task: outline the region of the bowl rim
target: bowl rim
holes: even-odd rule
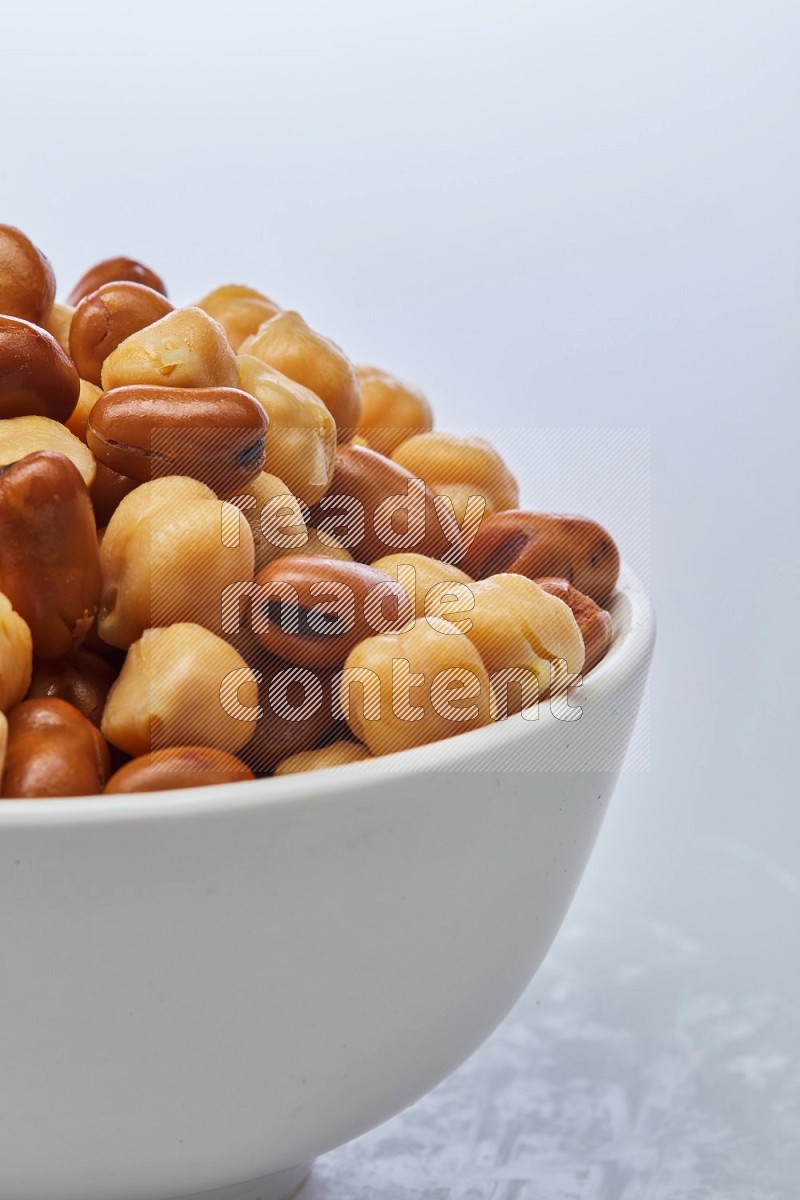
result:
[[[140,793],[0,800],[0,829],[109,823],[119,821],[155,821],[176,816],[201,818],[267,807],[297,806],[302,800],[310,804],[336,796],[375,787],[384,780],[432,771],[442,772],[462,761],[467,750],[472,758],[485,749],[495,754],[501,746],[515,740],[524,729],[527,736],[536,737],[557,719],[544,701],[535,724],[519,713],[491,725],[420,746],[379,757],[310,772],[231,783]],[[598,703],[623,680],[635,676],[649,660],[655,635],[655,615],[648,593],[634,572],[623,562],[616,591],[610,606],[616,621],[624,613],[607,656],[582,680],[580,702]]]

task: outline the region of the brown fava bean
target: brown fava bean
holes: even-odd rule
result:
[[[590,519],[578,516],[507,510],[492,514],[485,518],[467,551],[463,567],[473,578],[481,579],[493,574],[511,573],[524,575],[531,579],[552,576],[566,579],[579,591],[590,597],[601,606],[605,606],[613,593],[619,573],[620,559],[616,544],[604,528]]]
[[[98,529],[105,529],[122,500],[139,485],[139,481],[119,474],[97,461],[96,475],[90,490],[90,494]]]
[[[97,459],[115,472],[143,482],[166,476],[185,475],[207,484],[220,495],[227,495],[246,485],[264,469],[267,414],[252,396],[235,388],[179,388],[131,385],[105,392],[92,408],[87,428],[87,442]]]
[[[314,556],[295,555],[274,560],[257,574],[251,604],[252,626],[256,639],[270,652],[297,665],[313,667],[333,667],[342,664],[350,650],[362,640],[374,634],[403,628],[413,616],[413,609],[404,590],[388,575],[364,564]]]
[[[404,383],[388,373],[374,367],[362,366],[356,368],[360,384],[362,408],[358,431],[370,448],[388,456],[403,442],[415,435],[431,430],[433,423],[433,414],[427,400],[419,390]]]
[[[106,358],[101,369],[101,383],[104,390],[133,385],[147,385],[183,388],[238,387],[239,369],[236,357],[221,326],[199,308],[182,306],[125,338]]]
[[[87,488],[74,464],[62,454],[41,452],[28,455],[0,471],[0,588],[31,629],[35,656],[50,659],[70,652],[82,642],[97,612],[100,595],[100,570],[94,517]]]
[[[77,403],[80,389],[80,379],[74,366],[52,335],[35,325],[12,316],[0,316],[0,419],[32,415],[43,416],[63,423],[69,418]]]
[[[400,465],[368,448],[350,445],[339,448],[333,477],[329,491],[311,512],[310,524],[321,533],[332,533],[359,561],[368,562],[401,551],[408,551],[438,559],[445,559],[460,552],[461,541],[459,529],[447,505],[437,507],[436,498],[425,484]]]
[[[99,727],[107,697],[118,673],[107,660],[83,648],[67,656],[36,662],[27,694],[28,699],[54,697],[64,701],[76,708],[95,725]]]
[[[69,341],[70,355],[81,377],[96,385],[100,384],[102,367],[105,360],[126,338],[159,320],[173,310],[171,304],[161,293],[137,283],[116,282],[104,285],[82,299],[75,310],[71,323]]]
[[[343,352],[335,343],[312,330],[297,312],[287,311],[279,313],[263,324],[255,335],[246,339],[240,346],[240,353],[254,356],[309,389],[322,400],[335,420],[338,442],[348,442],[356,432],[361,414],[361,401],[358,379],[354,368]]]
[[[30,684],[32,668],[32,640],[30,631],[26,622],[13,608],[9,600],[4,594],[0,593],[0,714],[8,711],[24,698]]]
[[[220,324],[225,331],[232,348],[237,352],[244,339],[255,334],[261,325],[281,311],[280,306],[255,289],[243,285],[229,284],[216,288],[197,302],[196,306],[202,309]]]
[[[75,285],[67,298],[67,303],[76,307],[83,298],[107,283],[120,282],[131,282],[143,285],[167,296],[167,290],[161,278],[149,268],[137,261],[124,257],[115,257],[97,263],[86,272]]]
[[[110,757],[108,747],[100,732],[77,708],[58,698],[24,700],[8,716],[8,745],[0,795],[4,799],[19,799],[92,795],[102,792],[110,773]]]
[[[269,775],[279,762],[296,753],[311,749],[342,725],[335,714],[334,699],[339,671],[295,666],[262,650],[251,662],[261,673],[259,685],[259,703],[262,711],[257,721],[254,735],[241,752],[241,756],[259,776]]]
[[[112,775],[105,788],[106,794],[136,793],[189,788],[246,781],[254,778],[252,771],[238,758],[224,751],[203,746],[181,746],[154,751],[130,760]]]
[[[613,637],[613,622],[609,612],[598,605],[588,596],[580,592],[564,578],[540,578],[535,581],[545,591],[561,599],[572,610],[584,641],[585,659],[582,670],[585,675],[608,653]]]
[[[20,318],[40,326],[52,309],[55,293],[55,279],[50,262],[22,231],[10,225],[0,225],[0,313]]]

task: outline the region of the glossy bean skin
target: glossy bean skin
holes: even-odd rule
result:
[[[413,436],[429,431],[433,424],[433,414],[426,398],[418,389],[404,383],[389,373],[370,366],[360,366],[356,368],[360,384],[362,408],[358,431],[366,440],[367,446],[388,457],[402,443]]]
[[[426,485],[397,463],[367,448],[348,444],[338,450],[332,482],[327,494],[312,510],[310,524],[319,530],[330,533],[345,545],[356,560],[369,563],[387,555],[407,551],[441,560],[459,548],[460,532],[447,512],[436,507],[434,495]],[[409,520],[409,509],[399,506],[393,518],[389,512],[393,496],[410,496],[416,519]],[[364,517],[362,530],[354,529],[348,500],[356,500],[362,508]]]
[[[81,381],[74,366],[53,336],[38,326],[12,316],[0,316],[0,420],[15,417],[35,415],[47,417],[64,423],[71,415],[78,401]]]
[[[140,284],[128,282],[107,283],[83,298],[77,306],[71,320],[69,339],[70,354],[81,378],[99,386],[101,381],[101,371],[105,359],[128,337],[172,312],[172,304],[159,292]]]
[[[541,588],[562,600],[573,612],[584,642],[585,652],[585,659],[582,670],[585,675],[604,658],[610,647],[613,637],[613,625],[610,613],[598,605],[588,596],[580,592],[565,579],[549,577],[536,580]]]
[[[167,291],[162,279],[152,270],[135,260],[125,257],[114,257],[99,262],[88,269],[75,285],[67,298],[67,304],[77,306],[84,297],[92,293],[105,284],[117,282],[131,282],[146,286],[166,296]]]
[[[0,313],[41,325],[52,309],[55,295],[55,278],[50,262],[22,231],[10,225],[0,225]]]
[[[90,489],[90,495],[98,529],[104,529],[123,499],[139,485],[139,481],[119,474],[98,461],[95,478]]]
[[[485,517],[460,566],[476,580],[498,573],[517,573],[532,579],[554,577],[567,579],[577,590],[589,596],[601,607],[605,607],[613,593],[619,575],[620,557],[616,544],[604,528],[592,520],[578,516],[508,510]]]
[[[114,472],[142,482],[166,476],[185,475],[207,484],[219,495],[228,495],[251,481],[263,470],[268,419],[262,407],[248,393],[232,388],[178,388],[130,385],[105,392],[92,408],[87,427],[87,444],[99,461]]]
[[[243,285],[229,284],[218,287],[198,301],[196,306],[202,309],[223,327],[233,350],[237,351],[246,338],[256,333],[261,325],[281,311],[281,307],[257,290]]]
[[[75,707],[58,698],[39,698],[23,701],[8,716],[8,745],[0,795],[4,799],[19,799],[94,795],[102,792],[111,770],[109,749],[99,730]]]
[[[295,666],[262,650],[248,659],[260,673],[259,702],[262,712],[257,722],[253,736],[241,752],[242,757],[259,777],[269,775],[282,760],[315,747],[342,725],[335,712],[334,695],[338,678],[337,670]]]
[[[404,627],[413,615],[413,609],[404,590],[388,575],[365,564],[298,554],[274,560],[257,574],[251,608],[253,631],[257,640],[270,652],[294,664],[314,668],[339,666],[358,642],[378,631],[383,632]]]
[[[27,693],[27,699],[53,697],[65,701],[77,709],[95,725],[99,727],[108,694],[116,679],[118,673],[107,660],[83,647],[67,656],[37,662],[34,666],[30,686]]]
[[[246,339],[240,346],[240,353],[254,356],[310,390],[325,404],[335,421],[338,441],[347,443],[357,431],[361,410],[359,382],[354,367],[335,343],[312,330],[297,312],[287,311],[279,313],[261,326],[256,334]]]
[[[44,452],[32,454],[0,470],[0,588],[31,629],[35,656],[48,659],[69,653],[80,645],[95,617],[100,600],[100,572],[95,523],[88,490],[75,465],[62,454]]]
[[[105,788],[106,794],[125,794],[189,788],[247,781],[255,778],[251,770],[238,758],[224,751],[203,746],[178,746],[154,751],[130,760],[112,775]]]

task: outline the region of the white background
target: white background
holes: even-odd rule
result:
[[[798,283],[800,9],[794,0],[452,2],[174,5],[21,4],[0,18],[0,219],[23,226],[52,259],[64,292],[91,261],[124,252],[157,268],[181,302],[229,279],[258,285],[363,360],[393,368],[427,389],[443,429],[496,429],[534,507],[588,511],[612,527],[628,560],[651,582],[661,628],[651,687],[650,742],[621,781],[604,833],[565,930],[520,1010],[473,1061],[421,1108],[323,1163],[312,1189],[316,1197],[475,1197],[508,1200],[796,1197],[800,1182],[799,984],[800,846],[796,695],[798,659]],[[579,1080],[593,1082],[577,1109],[570,1099]],[[551,1124],[560,1148],[535,1141]]]

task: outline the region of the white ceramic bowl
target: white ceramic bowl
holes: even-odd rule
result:
[[[651,653],[653,623],[649,602],[635,579],[626,573],[614,603],[615,645],[576,694],[584,713],[578,721],[557,720],[544,704],[535,723],[524,716],[424,748],[318,773],[175,793],[0,803],[0,1197],[4,1200],[160,1200],[201,1195],[207,1200],[281,1200],[299,1185],[312,1158],[387,1119],[430,1089],[475,1050],[513,1005],[542,960],[574,893],[599,828],[635,719]]]

